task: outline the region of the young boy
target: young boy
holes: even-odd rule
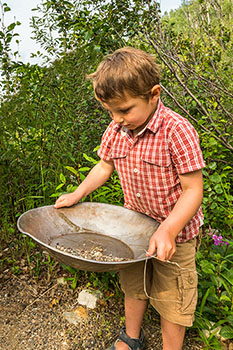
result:
[[[147,292],[150,296],[150,302],[160,315],[164,350],[181,350],[186,326],[192,326],[197,298],[197,277],[195,267],[196,238],[203,219],[201,208],[203,189],[202,170],[204,163],[197,133],[187,120],[164,106],[160,100],[159,70],[152,56],[140,50],[126,47],[118,50],[104,59],[95,73],[91,74],[96,98],[110,114],[112,121],[104,133],[98,154],[101,160],[91,171],[74,193],[62,195],[56,202],[55,208],[73,205],[106,182],[116,168],[118,172],[125,198],[125,207],[146,214],[159,222],[160,226],[150,239],[147,255],[157,254],[157,259],[149,259],[147,274]],[[145,349],[145,339],[141,327],[148,300],[144,290],[144,264],[138,263],[127,269],[120,271],[120,282],[125,295],[125,308],[126,328],[120,331],[118,339],[108,350],[136,350]],[[182,271],[174,264],[169,264],[166,260],[180,264]]]

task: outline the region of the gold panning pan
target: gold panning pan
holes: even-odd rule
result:
[[[19,217],[17,224],[19,231],[29,236],[52,255],[57,260],[69,266],[83,270],[99,272],[120,270],[132,264],[146,259],[145,255],[151,235],[155,232],[159,225],[156,221],[145,215],[129,209],[119,206],[101,203],[95,203],[83,202],[68,208],[55,209],[53,206],[46,206],[33,209],[26,212]],[[92,258],[85,258],[81,256],[73,255],[73,251],[77,249],[84,251],[101,247],[105,255],[123,259],[122,261],[98,261]]]

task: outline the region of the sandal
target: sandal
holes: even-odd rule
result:
[[[120,329],[119,335],[117,339],[111,347],[106,350],[116,350],[116,345],[118,341],[122,341],[128,345],[129,349],[130,350],[141,350],[145,349],[145,339],[142,329],[140,332],[140,336],[138,339],[134,338],[130,338],[126,333],[125,329],[124,327],[121,331]]]

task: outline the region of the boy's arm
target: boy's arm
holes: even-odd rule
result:
[[[67,207],[71,206],[76,203],[81,199],[89,194],[105,183],[110,177],[114,170],[114,163],[111,161],[106,161],[101,159],[99,163],[95,165],[84,180],[73,193],[65,194],[58,198],[54,206],[56,208]]]
[[[150,240],[148,249],[147,256],[154,254],[157,249],[157,257],[161,260],[170,260],[175,253],[176,247],[175,239],[178,234],[190,220],[195,214],[199,208],[202,202],[203,196],[203,185],[202,170],[198,170],[192,172],[180,175],[179,177],[183,192],[182,193],[170,214],[161,224],[156,232],[152,236]]]

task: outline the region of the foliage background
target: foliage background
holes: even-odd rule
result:
[[[86,79],[86,75],[94,70],[105,54],[125,45],[138,47],[153,53],[161,66],[163,94],[162,99],[165,104],[190,120],[199,133],[206,166],[203,172],[205,193],[203,203],[205,218],[203,243],[197,257],[199,277],[199,303],[194,327],[199,330],[199,336],[207,348],[221,349],[219,341],[213,333],[208,339],[202,330],[210,330],[222,325],[221,334],[227,338],[233,338],[233,300],[232,185],[232,41],[232,2],[227,0],[201,0],[184,2],[179,9],[161,17],[158,4],[154,1],[100,1],[73,0],[67,1],[43,0],[37,8],[31,22],[35,39],[47,52],[42,66],[21,63],[10,50],[11,41],[17,40],[17,26],[21,24],[16,21],[6,27],[4,20],[4,13],[11,10],[7,4],[0,2],[2,11],[0,35],[1,88],[0,124],[1,134],[0,174],[1,250],[7,245],[19,252],[10,261],[13,273],[21,273],[16,258],[27,251],[29,264],[32,258],[28,249],[33,243],[18,235],[16,224],[18,216],[26,210],[43,205],[53,204],[54,198],[63,192],[72,191],[85,177],[90,167],[98,161],[96,153],[102,134],[109,122],[109,118],[94,99],[91,83]],[[84,200],[108,202],[122,206],[123,198],[117,175],[115,173],[106,185]],[[10,260],[0,259],[2,269]],[[223,236],[217,241],[214,235]],[[105,289],[111,286],[105,283]]]

